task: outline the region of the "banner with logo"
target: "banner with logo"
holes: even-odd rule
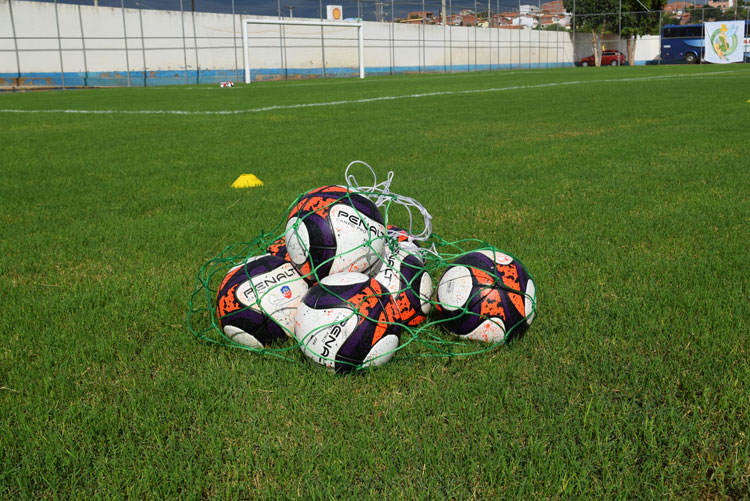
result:
[[[704,27],[705,37],[705,52],[704,57],[707,62],[722,64],[737,62],[743,62],[744,56],[744,39],[745,21],[739,21],[706,22]]]
[[[342,6],[338,5],[327,5],[327,19],[335,21],[342,20]]]

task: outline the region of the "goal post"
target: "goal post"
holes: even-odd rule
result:
[[[242,22],[243,52],[244,72],[245,83],[250,85],[251,81],[250,60],[248,36],[248,25],[252,24],[288,26],[317,26],[324,27],[353,28],[357,29],[358,44],[357,45],[359,65],[359,79],[365,79],[364,62],[364,49],[363,24],[359,23],[343,21],[334,22],[320,21],[300,21],[264,19],[250,19],[244,18]]]

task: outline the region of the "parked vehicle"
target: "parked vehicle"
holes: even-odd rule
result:
[[[623,65],[627,63],[627,57],[619,51],[615,50],[602,50],[601,65],[606,66],[610,65],[613,66]],[[580,61],[580,66],[595,66],[595,59],[594,55],[582,58]]]
[[[692,25],[667,25],[662,28],[661,43],[661,58],[662,62],[678,62],[683,61],[689,64],[697,63],[703,58],[704,50],[704,37],[702,24],[696,24]]]

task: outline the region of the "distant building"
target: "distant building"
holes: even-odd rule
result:
[[[524,28],[532,29],[536,28],[539,24],[539,20],[536,16],[530,15],[526,15],[522,14],[516,17],[512,21],[512,25],[517,25]]]
[[[676,12],[681,11],[685,11],[691,8],[695,8],[696,4],[694,2],[684,1],[675,1],[677,2],[668,3],[664,8],[665,11]]]
[[[433,18],[433,12],[429,11],[417,11],[413,12],[409,12],[407,18],[410,19],[418,19],[416,18],[423,19],[421,18],[432,20]]]
[[[462,15],[461,18],[460,26],[474,26],[476,22],[477,18],[475,14],[471,13],[471,14]]]
[[[535,14],[541,12],[541,8],[539,7],[540,6],[527,4],[528,5],[521,5],[519,6],[519,10],[521,14]]]
[[[463,9],[457,14],[446,15],[446,24],[453,26],[475,26],[485,28],[520,29],[534,29],[540,27],[548,27],[554,25],[558,25],[569,29],[571,22],[571,15],[564,9],[563,0],[552,0],[539,5],[520,5],[520,11],[493,12],[490,18],[486,18],[486,13],[480,13],[479,15],[470,9]],[[395,22],[410,24],[442,24],[442,14],[436,15],[430,11],[413,11],[408,13],[408,17],[395,19]]]
[[[663,10],[668,13],[673,17],[678,18],[678,23],[683,25],[689,23],[690,15],[688,9],[703,7],[701,6],[697,6],[692,2],[682,1],[678,1],[666,5]]]
[[[565,13],[565,9],[562,0],[554,0],[541,4],[541,10],[543,13],[554,14],[561,14]]]
[[[492,15],[492,18],[490,23],[490,27],[499,28],[504,28],[511,25],[511,18],[507,15],[510,13],[496,13]]]
[[[408,24],[435,24],[436,19],[431,11],[416,11],[412,12],[409,12],[407,18],[400,18],[395,20],[396,22]]]

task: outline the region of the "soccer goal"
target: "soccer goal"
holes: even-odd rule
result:
[[[364,78],[364,44],[362,23],[346,22],[273,20],[265,19],[243,19],[242,26],[244,75],[245,83],[251,84],[251,66],[258,73],[264,70],[279,69],[284,77],[289,70],[294,71],[296,75],[311,74],[320,74],[324,76],[342,72],[342,68],[358,68],[359,78]]]

